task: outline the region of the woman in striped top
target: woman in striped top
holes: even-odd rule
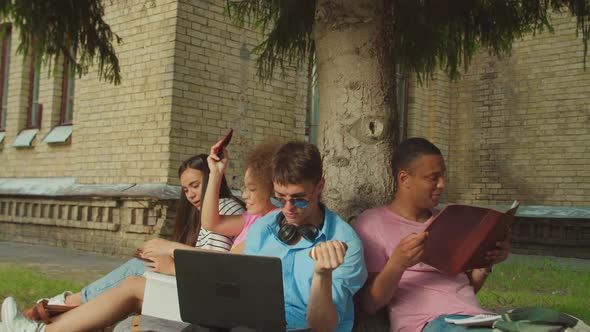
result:
[[[204,249],[229,251],[233,242],[233,238],[218,234],[201,227],[201,205],[209,180],[210,172],[205,154],[200,154],[190,158],[182,163],[178,172],[183,192],[178,202],[175,223],[175,229],[173,241],[156,238],[149,241],[142,247],[142,253],[147,257],[172,256],[175,249],[189,249],[193,247]],[[225,178],[223,178],[219,197],[218,212],[223,215],[240,215],[245,211],[242,203],[233,196]]]
[[[274,209],[270,201],[272,190],[271,161],[274,154],[281,146],[276,144],[267,144],[258,147],[249,155],[246,172],[243,197],[246,202],[247,212],[243,213],[233,205],[229,206],[225,199],[231,199],[223,174],[227,164],[227,149],[223,160],[208,158],[209,165],[215,165],[215,172],[209,175],[209,171],[195,171],[190,167],[183,171],[179,170],[183,192],[179,206],[186,215],[177,215],[177,221],[195,220],[195,223],[178,223],[175,229],[175,239],[184,243],[199,243],[199,238],[210,245],[215,244],[209,239],[210,235],[201,232],[200,221],[210,229],[229,237],[237,236],[238,242],[243,241],[249,228],[258,218]],[[111,325],[133,312],[140,312],[143,301],[146,278],[137,276],[129,276],[115,287],[88,303],[80,306],[62,315],[54,323],[48,324],[28,320],[17,310],[15,300],[10,297],[5,300],[2,307],[2,313],[7,315],[5,324],[9,327],[7,332],[18,331],[52,332],[57,331],[81,331],[94,330]],[[154,271],[170,274],[175,274],[173,261],[171,257],[174,248],[186,248],[187,246],[179,243],[173,244],[164,240],[149,240],[155,249],[150,249],[147,243],[143,250],[152,253],[160,252],[164,256],[147,256],[155,262],[146,264]],[[203,208],[203,219],[197,209],[201,206],[201,197],[205,197],[206,204]],[[231,251],[243,252],[243,244],[236,243]],[[233,212],[242,214],[227,216],[223,212]],[[196,209],[182,209],[188,203]],[[218,209],[210,208],[219,200]],[[206,189],[206,196],[201,195],[202,189]]]
[[[143,245],[140,255],[162,264],[171,261],[171,257],[161,257],[171,254],[176,249],[191,248],[196,247],[201,249],[229,251],[233,242],[233,238],[212,232],[201,227],[201,199],[206,189],[209,177],[209,171],[206,154],[200,154],[183,161],[178,171],[182,189],[176,210],[174,235],[172,241],[156,238],[148,241]],[[64,292],[48,299],[48,304],[59,305],[76,306],[87,302],[105,291],[114,287],[129,276],[142,276],[150,267],[154,268],[154,264],[138,258],[133,258],[101,278],[86,286],[79,293]],[[243,203],[233,196],[225,178],[223,178],[219,195],[219,201],[218,210],[220,215],[241,215],[244,211]],[[33,319],[37,318],[34,307],[24,312],[28,317]]]
[[[201,225],[197,241],[195,245],[196,248],[214,250],[220,250],[229,251],[233,244],[234,238],[215,233],[205,228]],[[233,198],[219,198],[218,210],[220,215],[234,216],[242,214],[245,210],[242,204],[232,197]]]

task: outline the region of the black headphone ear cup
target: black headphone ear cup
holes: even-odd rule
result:
[[[278,234],[279,239],[283,242],[287,244],[288,244],[296,237],[298,232],[297,230],[297,226],[293,224],[285,223],[283,223],[280,228]]]
[[[309,224],[305,224],[300,226],[297,228],[297,231],[302,237],[311,242],[315,241],[317,237],[319,232],[318,228],[314,225]]]

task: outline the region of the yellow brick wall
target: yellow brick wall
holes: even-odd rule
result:
[[[72,146],[77,152],[69,164],[80,183],[122,183],[167,182],[167,173],[169,154],[170,112],[172,97],[171,87],[174,74],[174,50],[177,8],[177,2],[172,0],[141,1],[140,0],[113,2],[108,9],[106,19],[114,31],[122,37],[123,41],[117,48],[123,78],[121,86],[114,86],[98,80],[95,71],[76,82],[76,91],[73,140]]]
[[[49,145],[41,141],[59,121],[63,64],[58,62],[53,68],[42,67],[39,101],[44,106],[43,123],[32,148],[16,149],[9,145],[25,125],[29,80],[29,60],[15,54],[18,43],[16,30],[12,35],[6,138],[0,150],[0,178],[75,176],[78,183],[95,184],[130,183],[177,183],[176,171],[180,161],[195,153],[208,152],[211,145],[225,134],[227,127],[240,127],[232,143],[233,161],[230,174],[238,176],[236,186],[240,185],[239,177],[243,172],[243,157],[253,144],[276,137],[284,140],[303,139],[306,101],[306,75],[291,70],[286,78],[278,78],[263,86],[256,75],[254,54],[244,61],[239,55],[242,47],[249,51],[262,40],[259,31],[243,30],[232,25],[223,10],[226,1],[129,0],[107,4],[105,20],[122,39],[122,43],[116,46],[122,71],[122,83],[118,86],[99,80],[96,67],[80,79],[76,76],[72,140],[67,145]],[[48,77],[47,70],[55,70],[54,74]]]
[[[450,195],[455,200],[488,204],[507,203],[516,198],[520,199],[527,204],[536,204],[570,206],[590,206],[590,96],[590,71],[583,69],[583,42],[575,33],[575,18],[558,16],[553,19],[555,34],[546,33],[526,37],[515,44],[511,57],[499,61],[485,54],[479,55],[464,78],[456,86],[456,97],[453,101],[452,142],[453,149],[450,158],[452,165],[452,183]]]
[[[583,42],[575,33],[575,18],[556,15],[553,19],[555,32],[527,36],[514,44],[511,56],[500,60],[482,52],[474,58],[468,70],[458,82],[451,83],[442,73],[422,87],[414,86],[410,93],[409,136],[424,136],[439,145],[445,154],[448,172],[448,201],[478,204],[506,204],[516,198],[530,205],[590,206],[590,102],[590,71],[583,69]]]
[[[211,145],[222,138],[231,126],[236,130],[229,148],[232,160],[228,174],[228,179],[234,187],[240,187],[244,168],[244,160],[249,149],[259,142],[277,139],[283,141],[303,139],[304,135],[307,84],[306,73],[289,70],[286,77],[277,76],[266,84],[262,84],[256,74],[256,56],[250,51],[262,41],[260,32],[236,27],[224,12],[225,0],[197,1],[182,0],[179,4],[174,85],[173,94],[170,179],[176,179],[179,162],[196,153],[208,153]]]
[[[429,80],[425,80],[421,86],[414,75],[409,80],[408,94],[409,92],[408,108],[407,131],[408,137],[413,137],[418,136],[426,138],[438,146],[444,155],[448,155],[449,149],[450,107],[449,81],[444,73],[437,73]]]
[[[107,7],[105,19],[124,40],[116,48],[122,70],[123,79],[121,85],[117,86],[98,80],[96,68],[92,68],[86,77],[76,78],[72,139],[71,144],[50,146],[42,141],[51,128],[59,122],[63,63],[57,63],[53,69],[42,66],[38,101],[44,105],[42,127],[34,141],[32,148],[14,149],[10,145],[18,133],[25,125],[29,78],[29,59],[15,53],[18,45],[18,33],[13,30],[11,50],[6,137],[0,155],[1,172],[0,177],[46,177],[75,176],[80,183],[109,183],[166,182],[169,156],[168,135],[170,131],[170,112],[174,54],[175,28],[177,6],[176,1],[160,0],[156,1],[135,1],[115,2]],[[55,70],[55,75],[48,76],[47,70]]]

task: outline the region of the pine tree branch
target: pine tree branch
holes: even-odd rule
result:
[[[466,70],[477,49],[486,48],[492,54],[500,57],[509,55],[514,41],[529,33],[553,30],[549,15],[566,11],[577,18],[577,33],[581,33],[584,46],[583,58],[586,63],[590,33],[590,0],[382,0],[386,10],[382,43],[391,59],[398,64],[404,74],[415,72],[420,80],[431,77],[440,67],[455,81],[462,70]],[[259,74],[267,80],[278,67],[282,70],[288,65],[301,66],[303,60],[310,59],[314,49],[312,34],[314,22],[315,0],[227,0],[228,12],[235,22],[259,28],[267,37],[256,49],[260,55],[258,62]]]
[[[16,0],[12,1],[2,0],[0,4],[0,19],[11,22],[17,29],[19,36],[18,53],[27,54],[33,45],[38,53],[43,55],[43,62],[49,63],[61,56],[67,56],[75,65],[76,72],[80,75],[87,73],[90,67],[97,61],[99,77],[117,85],[121,83],[121,71],[118,59],[112,42],[121,43],[121,38],[111,31],[110,26],[103,20],[104,14],[104,7],[101,0]]]

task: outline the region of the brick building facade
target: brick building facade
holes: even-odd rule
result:
[[[576,20],[568,16],[553,17],[555,32],[526,36],[514,44],[511,56],[500,60],[482,52],[473,59],[467,72],[456,82],[451,82],[443,75],[438,75],[422,87],[411,81],[408,117],[408,136],[426,136],[440,146],[445,154],[448,168],[448,201],[472,204],[509,204],[516,198],[528,205],[590,207],[590,102],[590,70],[584,69],[583,44],[580,36],[575,34]]]
[[[100,252],[127,254],[148,236],[170,234],[175,199],[178,195],[177,167],[182,160],[193,154],[204,152],[231,127],[239,129],[232,142],[232,165],[228,175],[234,187],[240,187],[244,156],[249,148],[258,142],[270,139],[304,139],[308,104],[308,82],[306,73],[292,71],[263,85],[256,76],[255,58],[250,52],[261,40],[260,33],[234,27],[223,11],[224,1],[150,0],[113,2],[107,9],[106,20],[124,40],[117,48],[124,80],[119,87],[98,80],[96,71],[74,79],[72,124],[63,120],[64,66],[60,63],[51,68],[40,67],[37,101],[43,105],[38,128],[30,147],[14,147],[14,142],[27,126],[30,89],[34,76],[31,58],[16,54],[16,32],[9,33],[6,100],[0,147],[0,239],[72,247]],[[575,18],[554,17],[555,32],[529,36],[515,43],[511,57],[497,59],[483,52],[474,58],[467,72],[455,83],[440,73],[420,87],[413,78],[409,82],[406,125],[407,136],[424,136],[443,149],[448,168],[446,201],[485,205],[507,204],[517,198],[526,205],[580,208],[585,212],[590,206],[590,103],[590,70],[584,70],[582,40],[575,33]],[[574,223],[553,224],[546,222],[539,231],[547,238],[554,234],[574,234],[582,242],[590,236],[590,227]],[[63,143],[47,143],[46,138],[57,128],[70,126],[71,136]]]
[[[174,211],[174,200],[179,194],[177,169],[181,161],[194,154],[204,153],[233,126],[236,130],[231,147],[233,158],[228,177],[235,188],[241,187],[244,157],[250,147],[259,142],[270,139],[288,140],[303,139],[307,101],[307,74],[292,70],[263,86],[256,76],[255,57],[249,52],[262,41],[260,32],[237,28],[224,13],[224,0],[201,1],[171,0],[133,1],[115,1],[107,6],[105,20],[122,39],[122,43],[116,46],[123,77],[119,87],[99,80],[95,70],[82,77],[68,77],[74,81],[72,122],[62,121],[62,97],[65,91],[63,62],[50,67],[35,65],[31,55],[16,54],[18,33],[14,31],[4,35],[9,39],[6,66],[7,100],[0,147],[0,239],[71,247],[109,253],[129,253],[147,237],[157,234],[169,234]],[[30,96],[36,95],[39,124],[30,124]],[[60,134],[63,142],[47,143],[47,137]]]

